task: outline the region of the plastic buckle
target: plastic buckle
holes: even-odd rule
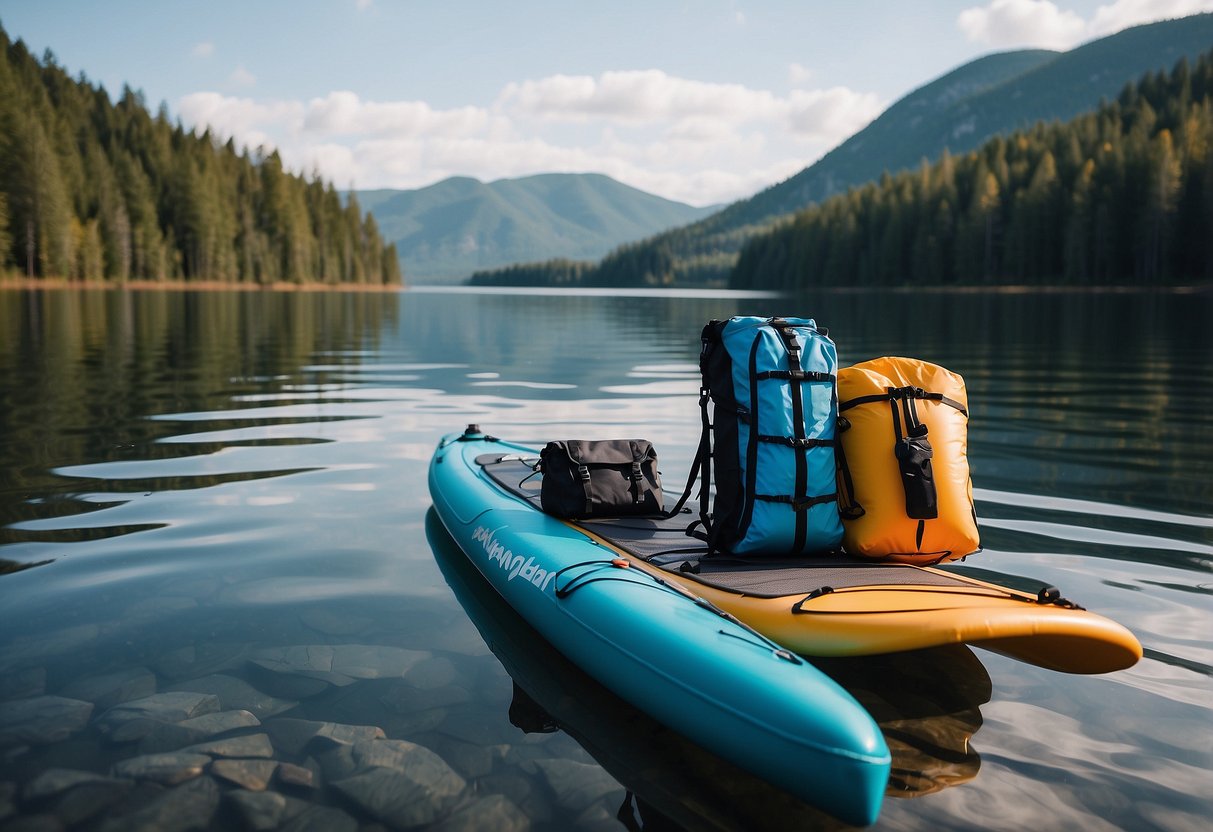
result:
[[[580,478],[583,482],[587,482],[591,480],[590,473],[588,466],[584,465],[578,465],[578,473]]]

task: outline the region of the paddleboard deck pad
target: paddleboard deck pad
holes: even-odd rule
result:
[[[1088,674],[1109,672],[1130,667],[1140,659],[1143,650],[1134,634],[1114,621],[1079,607],[1050,586],[1032,594],[965,575],[956,566],[930,567],[837,557],[786,559],[732,558],[708,553],[706,544],[686,533],[697,512],[686,509],[674,518],[633,517],[604,520],[563,522],[635,565],[678,582],[780,644],[804,655],[829,656],[875,655],[963,642],[1057,671]],[[540,511],[540,476],[532,467],[539,456],[512,447],[478,455],[474,461],[493,484]]]

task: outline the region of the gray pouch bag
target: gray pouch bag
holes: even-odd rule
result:
[[[541,505],[544,512],[561,518],[579,519],[662,514],[663,498],[655,451],[648,440],[628,440],[570,440],[550,442],[541,452],[537,470],[542,472]]]

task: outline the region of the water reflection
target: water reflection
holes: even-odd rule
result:
[[[6,472],[0,487],[0,544],[36,539],[22,522],[103,508],[99,503],[76,499],[80,477],[96,478],[98,487],[124,480],[114,491],[143,492],[206,487],[243,478],[298,473],[302,468],[250,472],[240,463],[234,472],[183,473],[176,466],[183,453],[174,425],[155,418],[162,413],[208,413],[250,396],[271,395],[303,380],[322,386],[330,373],[300,371],[318,353],[374,344],[380,332],[395,321],[398,307],[376,296],[356,293],[324,296],[306,293],[82,291],[0,291],[0,469]],[[217,454],[236,442],[189,449],[189,455]],[[95,532],[73,537],[64,530],[54,540],[95,539]],[[157,462],[174,473],[158,477]]]
[[[454,542],[431,509],[426,518],[426,536],[445,578],[482,637],[512,677],[516,690],[510,706],[510,721],[528,733],[545,733],[558,728],[572,735],[637,801],[635,805],[645,824],[657,822],[654,813],[687,829],[773,829],[839,827],[839,823],[695,745],[641,713],[583,673],[535,632],[488,584]],[[966,782],[977,775],[981,760],[969,743],[981,725],[980,706],[990,700],[991,680],[982,664],[966,646],[871,658],[813,661],[847,689],[869,710],[884,732],[894,758],[887,795],[913,798]]]
[[[1210,811],[1209,682],[1213,669],[1213,479],[1213,295],[822,295],[788,301],[736,296],[612,296],[404,293],[399,296],[0,291],[0,711],[19,700],[76,693],[75,680],[125,672],[162,692],[217,675],[299,696],[290,718],[373,726],[436,751],[483,795],[506,796],[534,829],[612,827],[626,790],[565,733],[523,735],[507,719],[512,687],[449,591],[425,536],[425,469],[437,437],[472,421],[511,438],[645,436],[659,446],[665,477],[675,491],[698,442],[698,337],[704,321],[739,313],[806,312],[830,327],[845,364],[888,353],[918,355],[964,374],[973,407],[971,457],[986,551],[955,568],[1033,589],[1045,584],[1133,629],[1147,650],[1138,667],[1097,679],[1064,677],[983,652],[965,654],[830,666],[879,717],[901,762],[895,788],[923,799],[886,801],[880,829],[1039,825],[1037,795],[1056,824],[1202,828]],[[88,726],[64,741],[0,749],[0,807],[10,783],[18,795],[43,769],[67,765],[106,775],[120,754]],[[423,672],[343,683],[271,670],[294,651],[316,645],[397,659],[396,649],[427,653]],[[607,800],[565,806],[551,790],[568,771]],[[309,801],[327,809],[336,798],[323,789]],[[980,761],[966,738],[979,729]]]

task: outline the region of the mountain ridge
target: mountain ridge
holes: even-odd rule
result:
[[[354,191],[361,207],[372,212],[384,237],[394,242],[411,281],[452,282],[479,270],[498,268],[521,262],[554,258],[595,261],[623,242],[706,216],[720,206],[694,207],[636,189],[602,174],[547,173],[485,182],[466,176],[450,177],[426,187],[411,190],[381,189]]]
[[[747,240],[770,229],[774,223],[832,195],[939,157],[946,150],[956,156],[970,151],[989,138],[1044,122],[1067,119],[1093,110],[1148,72],[1168,72],[1181,57],[1194,61],[1213,44],[1213,12],[1136,26],[1066,51],[1022,50],[989,54],[954,69],[903,96],[868,125],[797,174],[702,219],[624,245],[605,256],[596,270],[587,270],[583,279],[600,286],[630,279],[658,285],[721,283],[735,263],[738,251]],[[933,118],[928,118],[933,97],[939,105]],[[498,282],[490,274],[484,280]]]

